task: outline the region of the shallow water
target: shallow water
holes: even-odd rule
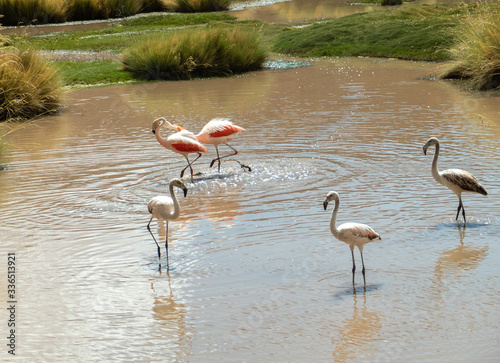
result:
[[[178,361],[201,362],[230,361],[333,361],[337,362],[400,361],[495,361],[500,353],[498,344],[499,248],[500,103],[498,98],[461,92],[446,82],[428,80],[435,71],[433,64],[371,59],[310,60],[311,66],[285,70],[267,70],[233,78],[157,83],[70,91],[65,112],[28,125],[9,134],[8,169],[0,172],[0,231],[5,281],[7,253],[16,253],[17,357],[29,361]],[[187,198],[178,193],[183,215],[169,225],[170,267],[159,272],[156,247],[146,228],[150,217],[145,206],[150,197],[167,192],[167,180],[178,176],[185,163],[182,157],[160,147],[151,131],[152,120],[162,115],[196,132],[212,117],[228,117],[247,129],[231,144],[239,150],[238,159],[254,169],[246,173],[234,162],[223,162],[221,175],[207,166],[215,154],[213,148],[195,164],[195,171],[203,173],[189,187]],[[361,271],[357,271],[355,291],[351,283],[351,258],[348,246],[334,239],[329,230],[330,209],[325,213],[322,203],[329,190],[337,190],[341,199],[338,224],[350,221],[370,224],[384,239],[365,246],[367,289],[363,291]],[[466,229],[454,222],[458,198],[434,181],[430,173],[431,155],[424,156],[421,148],[431,135],[441,138],[440,169],[459,167],[475,173],[490,195],[464,194],[468,222]],[[154,221],[152,230],[164,241],[165,231]],[[7,311],[2,309],[3,334],[7,334]],[[7,284],[0,284],[4,297]],[[4,344],[3,359],[9,358]]]

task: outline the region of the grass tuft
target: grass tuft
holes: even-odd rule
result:
[[[124,69],[148,80],[179,80],[204,77],[215,77],[241,73],[260,69],[267,58],[266,52],[260,44],[257,35],[252,32],[235,29],[212,28],[210,29],[196,30],[177,32],[167,38],[157,37],[144,41],[124,53],[123,63]]]
[[[61,106],[62,92],[61,84],[56,72],[45,60],[32,51],[26,50],[16,52],[0,53],[0,120],[3,121],[11,119],[28,119],[48,113],[54,112],[59,110]]]
[[[57,23],[65,21],[64,7],[61,5],[61,0],[0,0],[0,14],[5,15],[1,20],[1,24],[9,26],[28,25],[36,24]]]
[[[229,10],[230,0],[175,0],[174,11],[179,12],[186,13],[207,12],[211,12],[224,11]]]
[[[451,47],[449,51],[453,60],[449,65],[445,66],[440,75],[443,78],[457,78],[466,79],[467,86],[473,89],[484,90],[494,89],[500,87],[500,5],[497,3],[492,3],[482,7],[475,13],[470,13],[464,17],[462,26],[456,27],[453,33],[456,39],[456,43]]]
[[[90,19],[108,19],[108,12],[103,1],[89,0],[71,0],[66,2],[66,16],[68,21],[78,21]]]

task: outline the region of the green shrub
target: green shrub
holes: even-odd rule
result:
[[[0,13],[5,16],[0,20],[3,25],[15,26],[20,25],[55,23],[65,21],[65,13],[60,0],[0,0]]]
[[[230,0],[175,0],[174,11],[178,12],[189,13],[200,12],[204,12],[225,11],[229,9]]]
[[[60,82],[55,70],[42,58],[32,51],[16,51],[18,52],[0,53],[0,120],[17,119],[29,119],[44,114],[59,110],[61,106],[62,90]]]
[[[464,18],[463,25],[455,28],[454,33],[457,41],[450,51],[453,62],[444,69],[440,75],[443,78],[462,78],[467,80],[467,83],[470,88],[481,90],[488,90],[500,87],[500,5],[497,3],[487,4],[476,14],[470,14]]]
[[[233,29],[212,28],[207,30],[197,31],[177,32],[167,38],[152,38],[137,45],[125,53],[123,60],[124,69],[146,79],[160,79],[173,80],[188,79],[200,77],[210,77],[225,76],[260,69],[267,58],[266,52],[260,45],[256,34],[245,31]]]

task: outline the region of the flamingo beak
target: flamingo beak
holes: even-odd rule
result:
[[[186,198],[188,191],[187,187],[186,189],[183,189],[184,194],[184,198],[185,196]]]
[[[324,201],[323,204],[324,210],[327,210],[328,202],[329,201]]]

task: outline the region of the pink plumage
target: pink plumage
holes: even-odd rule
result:
[[[207,123],[196,137],[201,142],[207,144],[211,144],[216,146],[224,143],[228,143],[236,137],[238,133],[245,130],[245,129],[237,125],[234,125],[230,120],[222,118],[215,118]]]
[[[176,125],[171,124],[163,118],[158,118],[153,122],[152,131],[155,135],[159,143],[166,148],[182,155],[186,158],[188,165],[181,172],[181,179],[186,168],[190,167],[191,177],[191,181],[193,181],[193,170],[191,165],[204,153],[207,152],[207,148],[199,142],[194,134],[183,128]],[[166,123],[168,128],[169,127],[179,131],[165,138],[160,134],[161,127],[165,125]],[[189,160],[188,155],[192,153],[197,153],[198,157],[191,162]]]

